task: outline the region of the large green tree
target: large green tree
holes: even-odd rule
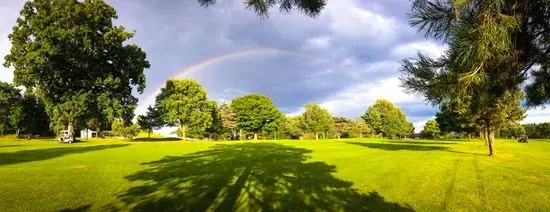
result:
[[[436,138],[439,134],[441,131],[438,124],[435,120],[428,120],[424,126],[422,133],[423,135],[424,136],[428,138]]]
[[[499,129],[499,123],[493,119],[499,113],[498,108],[504,107],[495,103],[516,93],[521,84],[526,84],[526,101],[528,106],[538,106],[550,102],[550,94],[547,90],[550,73],[550,18],[550,2],[536,0],[514,1],[493,1],[479,0],[457,1],[440,1],[414,0],[411,16],[411,24],[430,37],[441,39],[449,46],[449,50],[440,58],[434,59],[419,55],[416,59],[403,61],[403,70],[405,74],[403,78],[404,86],[410,91],[424,95],[428,101],[434,104],[441,104],[454,96],[471,98],[470,108],[477,114],[485,116],[484,127],[488,132],[490,155],[494,155],[494,132]]]
[[[18,133],[18,123],[21,118],[22,113],[22,109],[21,105],[23,100],[22,99],[21,90],[17,88],[13,85],[9,83],[3,82],[0,81],[0,134],[3,134],[10,130],[16,130]]]
[[[237,124],[236,116],[229,105],[225,102],[220,105],[219,109],[220,119],[221,117],[222,129],[223,133],[229,135],[230,139],[233,140],[237,139],[237,131],[239,130]]]
[[[50,126],[50,121],[46,113],[44,103],[36,95],[34,91],[27,89],[25,93],[21,102],[21,114],[19,119],[17,122],[17,127],[22,131],[27,133],[27,138],[31,139],[33,134],[39,134],[41,135],[50,134],[51,131]]]
[[[342,136],[349,137],[350,132],[353,128],[353,121],[347,118],[343,117],[333,117],[333,124],[332,129],[334,133],[334,134],[339,140]]]
[[[463,132],[467,134],[470,139],[472,134],[480,131],[480,127],[477,122],[479,116],[476,114],[472,114],[469,108],[469,102],[468,98],[464,98],[460,99],[454,98],[449,101],[444,103],[440,105],[440,112],[436,113],[436,117],[435,119],[437,122],[441,131],[449,133],[450,132]]]
[[[319,133],[328,132],[332,129],[333,120],[332,115],[326,109],[321,107],[315,103],[309,103],[305,105],[305,110],[303,114],[302,113],[303,119],[303,126],[306,132],[314,133],[317,140],[319,137]]]
[[[257,140],[257,134],[263,131],[271,131],[275,129],[283,115],[273,103],[271,99],[264,95],[260,94],[248,94],[243,96],[238,97],[232,100],[230,106],[232,110],[235,114],[237,119],[237,124],[239,128],[254,133],[254,139]]]
[[[286,13],[287,13],[293,10],[298,10],[306,15],[315,17],[323,10],[326,4],[326,0],[264,0],[245,0],[244,3],[246,8],[252,10],[262,17],[268,16],[270,8],[278,5],[280,11]],[[215,4],[218,0],[197,0],[201,5],[207,7]]]
[[[105,120],[109,123],[118,118],[122,118],[125,122],[129,123],[133,117],[137,98],[131,95],[134,88],[141,93],[145,86],[145,76],[143,72],[149,65],[144,52],[137,46],[127,42],[135,34],[126,30],[121,26],[116,26],[112,23],[117,17],[115,9],[101,0],[87,0],[83,1],[71,0],[35,0],[26,2],[9,37],[12,45],[10,52],[5,58],[5,67],[14,67],[14,83],[29,88],[37,88],[40,92],[40,98],[44,101],[48,115],[55,125],[66,125],[72,134],[74,126],[85,126],[89,119]]]
[[[197,81],[190,79],[169,79],[156,97],[155,107],[162,118],[162,121],[168,125],[173,126],[179,126],[183,139],[185,139],[188,131],[194,136],[205,133],[208,128],[212,125],[212,100],[209,100],[206,95],[206,91]]]
[[[368,125],[372,127],[377,133],[381,133],[384,137],[393,138],[391,139],[401,136],[406,136],[410,134],[415,129],[412,129],[411,123],[408,122],[405,114],[397,107],[390,102],[386,100],[380,99],[382,100],[377,100],[374,104],[370,106],[362,117]]]

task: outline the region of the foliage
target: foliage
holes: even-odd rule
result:
[[[212,121],[210,125],[206,130],[207,137],[210,139],[214,139],[217,140],[223,132],[223,125],[220,113],[216,102],[212,100],[211,100],[209,101],[208,102],[208,108],[210,112],[212,119]]]
[[[279,131],[282,136],[279,136],[279,138],[294,139],[299,139],[302,134],[301,125],[303,117],[304,116],[298,115],[296,116],[284,116],[280,122],[281,126],[279,127]]]
[[[363,135],[372,133],[373,131],[366,122],[363,118],[359,117],[358,118],[352,121],[351,127],[349,131],[350,131],[350,137],[362,138],[364,136]]]
[[[439,133],[441,132],[438,123],[434,120],[428,120],[424,126],[422,133],[423,135],[424,136],[428,138],[434,138],[438,137]]]
[[[178,80],[180,79],[169,79],[156,98],[156,103],[155,107],[160,115],[162,122],[167,124],[170,126],[179,126],[182,133],[182,137],[186,138],[187,131],[195,137],[200,136],[205,133],[208,128],[212,125],[212,113],[210,100],[207,99],[206,94],[206,90],[194,80],[188,79]]]
[[[225,102],[221,104],[219,108],[219,112],[221,120],[222,128],[222,133],[226,134],[226,137],[229,137],[231,141],[232,140],[236,140],[238,136],[237,135],[238,128],[236,120],[236,116],[229,105]]]
[[[343,117],[333,117],[333,124],[332,128],[335,135],[338,138],[345,137],[343,138],[350,137],[350,134],[353,130],[355,126],[354,125],[353,121],[347,118]]]
[[[538,138],[542,139],[542,138],[546,139],[550,138],[550,122],[546,122],[542,123],[535,123],[527,124],[523,125],[523,126],[525,130],[525,134],[530,138]]]
[[[4,134],[8,131],[16,129],[19,121],[23,112],[21,106],[22,99],[21,90],[17,88],[11,84],[4,82],[0,82],[0,134]]]
[[[130,139],[132,139],[139,134],[140,130],[140,126],[136,124],[129,125],[125,125],[124,121],[120,120],[114,120],[111,127],[114,134]]]
[[[276,129],[279,124],[279,122],[283,115],[277,108],[273,103],[271,99],[261,94],[248,94],[243,96],[238,97],[232,100],[230,106],[232,110],[235,114],[237,122],[237,126],[241,129],[254,133],[256,139],[257,133],[263,131],[272,131]]]
[[[143,130],[147,132],[149,138],[154,129],[158,129],[163,126],[163,124],[160,113],[156,110],[156,108],[149,106],[147,109],[146,115],[139,115],[137,118],[137,123],[140,127]]]
[[[300,1],[292,0],[272,0],[268,1],[262,0],[246,0],[245,2],[246,8],[252,10],[260,16],[265,17],[269,16],[269,11],[271,7],[278,5],[281,12],[288,13],[294,10],[300,10],[304,14],[314,17],[319,15],[324,8],[326,4],[326,0],[298,0]],[[198,0],[201,5],[207,7],[215,4],[217,0]]]
[[[486,1],[482,0],[462,1],[440,1],[414,0],[410,22],[429,37],[442,38],[450,48],[437,60],[420,55],[415,59],[403,61],[402,69],[403,73],[402,81],[404,86],[409,92],[422,94],[428,102],[439,106],[453,98],[468,98],[470,113],[479,116],[479,122],[487,133],[490,155],[494,155],[494,132],[506,126],[507,123],[501,123],[504,111],[516,105],[515,99],[520,97],[519,87],[525,84],[526,102],[528,106],[539,106],[549,102],[550,93],[546,91],[549,77],[548,70],[550,47],[550,17],[547,12],[550,8],[550,2],[534,0],[518,1]],[[508,122],[517,122],[523,116],[514,114]],[[502,99],[514,99],[510,104]]]
[[[469,107],[468,102],[465,97],[464,100],[462,100],[455,98],[447,102],[443,103],[440,107],[440,112],[436,113],[436,120],[442,132],[465,132],[468,134],[478,132],[480,127],[477,123],[477,118],[476,114],[472,114],[468,107]]]
[[[50,121],[46,113],[44,103],[36,96],[34,92],[30,90],[26,90],[25,94],[21,102],[21,113],[20,118],[17,125],[20,130],[27,133],[29,139],[31,139],[33,134],[46,135],[52,135],[51,131],[49,127]]]
[[[322,108],[316,103],[309,103],[305,105],[305,112],[302,114],[303,120],[302,126],[305,132],[316,133],[316,139],[318,139],[318,134],[321,133],[330,131],[332,127],[333,120],[331,114],[326,109]]]
[[[372,127],[377,133],[382,133],[385,137],[394,139],[393,138],[410,135],[414,130],[411,123],[407,121],[405,114],[399,108],[395,106],[390,102],[386,100],[377,100],[374,104],[369,107],[366,112],[362,117],[368,125]]]
[[[498,137],[507,138],[519,138],[524,135],[526,135],[526,132],[525,127],[519,124],[514,124],[516,125],[511,125],[507,127],[500,130],[499,129],[498,136]]]
[[[12,45],[10,52],[6,55],[4,66],[9,67],[14,67],[14,83],[31,89],[36,88],[40,97],[44,104],[49,117],[57,128],[68,123],[71,133],[74,126],[83,126],[91,119],[111,121],[121,118],[128,124],[133,117],[134,109],[138,99],[131,95],[135,87],[140,94],[145,86],[145,76],[142,71],[150,66],[144,53],[138,46],[125,43],[135,34],[125,31],[123,26],[113,26],[113,20],[117,18],[116,10],[101,0],[89,1],[61,0],[56,1],[37,0],[26,2],[9,38]]]

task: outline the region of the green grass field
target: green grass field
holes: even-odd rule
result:
[[[152,142],[94,141],[69,144],[58,144],[52,141],[0,140],[0,211],[107,211],[122,210],[145,211],[272,211],[386,211],[390,210],[413,211],[550,211],[550,141],[531,141],[527,144],[519,144],[512,141],[497,140],[497,156],[488,158],[486,148],[482,142],[420,141],[380,141],[358,140],[229,142]]]

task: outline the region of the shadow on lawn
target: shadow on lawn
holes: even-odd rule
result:
[[[0,146],[0,148],[14,147],[21,146],[23,145],[2,145],[4,146]]]
[[[434,144],[439,145],[454,144],[458,144],[458,142],[437,142],[431,141],[427,142],[419,141],[387,141],[388,143],[403,144]]]
[[[131,141],[148,142],[154,142],[171,141],[180,141],[183,139],[179,138],[136,138],[133,140]]]
[[[45,149],[19,150],[21,151],[0,153],[0,165],[8,165],[28,162],[45,160],[63,156],[68,154],[72,154],[81,153],[92,151],[108,149],[121,147],[128,146],[128,144],[114,144],[112,145],[102,145],[82,147],[61,147]]]
[[[469,152],[464,152],[453,150],[446,146],[434,146],[428,145],[406,144],[395,144],[398,143],[406,143],[404,142],[399,142],[377,143],[372,143],[352,142],[345,142],[348,144],[356,145],[364,147],[372,148],[376,149],[392,151],[404,150],[413,151],[443,151],[461,154],[478,155],[485,155],[485,154]],[[434,144],[437,142],[432,142],[430,143]],[[423,143],[422,141],[417,143]]]
[[[130,189],[118,196],[120,202],[105,206],[105,210],[158,211],[303,211],[414,211],[411,207],[385,201],[376,191],[366,194],[360,193],[352,187],[352,183],[335,178],[332,174],[337,168],[322,162],[307,162],[310,150],[269,143],[246,143],[230,145],[217,145],[208,150],[180,156],[168,156],[160,160],[146,163],[147,168],[125,178],[131,181],[145,182],[145,184]]]
[[[93,205],[89,204],[86,204],[88,205],[84,205],[77,208],[64,209],[59,211],[60,212],[85,212],[90,211],[91,206]]]

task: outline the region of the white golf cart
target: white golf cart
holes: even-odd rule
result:
[[[74,137],[69,135],[69,131],[67,130],[64,130],[60,131],[61,138],[60,136],[58,139],[58,143],[72,143],[74,141]]]

